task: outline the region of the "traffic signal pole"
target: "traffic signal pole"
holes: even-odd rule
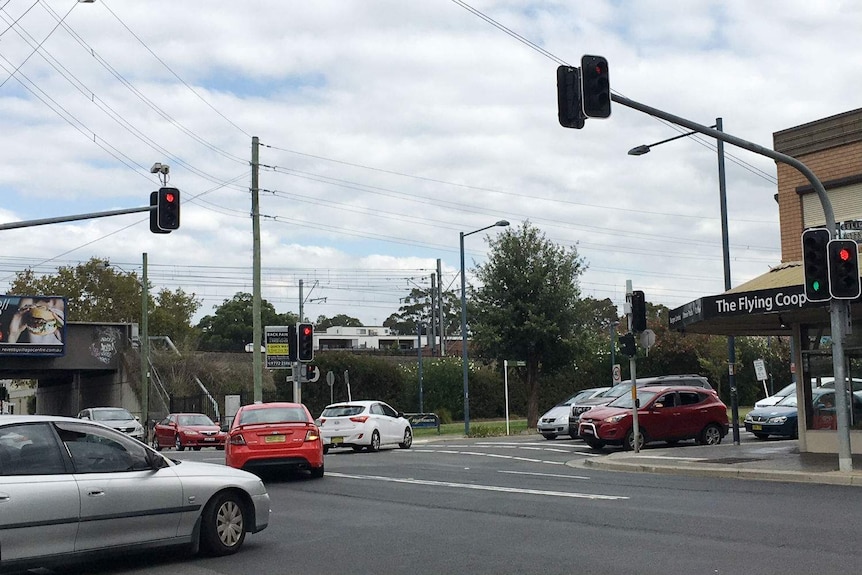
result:
[[[805,176],[817,194],[824,213],[825,223],[831,238],[837,239],[837,228],[833,209],[823,184],[807,166],[796,158],[756,144],[706,126],[612,93],[611,100],[616,103],[684,127],[713,138],[720,142],[725,142],[788,165],[796,169]],[[847,389],[844,348],[846,328],[849,321],[849,308],[846,300],[839,300],[832,298],[830,308],[832,341],[833,374],[835,379],[835,396],[838,442],[839,471],[851,472],[853,468],[850,443]]]

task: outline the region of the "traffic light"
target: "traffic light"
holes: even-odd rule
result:
[[[611,110],[611,95],[610,91],[608,63],[603,56],[583,55],[581,61],[581,96],[584,115],[589,118],[606,118],[610,116]]]
[[[647,328],[646,311],[645,296],[643,291],[638,290],[634,290],[631,295],[631,302],[632,324],[631,328],[633,332],[644,332]]]
[[[858,259],[858,248],[855,240],[843,239],[835,239],[828,242],[827,250],[828,254],[828,261],[829,289],[832,297],[836,299],[857,299],[862,291],[862,286],[860,286],[860,277]]]
[[[804,279],[804,292],[807,299],[813,302],[830,300],[830,288],[827,249],[831,236],[830,232],[824,228],[815,228],[802,231],[802,252]]]
[[[158,227],[158,210],[159,192],[153,191],[150,195],[150,204],[151,208],[149,212],[150,220],[150,229],[151,233],[164,234],[170,233],[170,230],[164,230]]]
[[[581,129],[585,124],[580,95],[580,73],[578,68],[569,66],[558,66],[557,71],[558,111],[559,122],[563,127]]]
[[[300,323],[297,328],[298,332],[298,344],[297,359],[301,362],[308,362],[313,360],[313,355],[314,351],[313,346],[313,325],[309,323]]]
[[[636,354],[635,338],[633,333],[629,332],[625,334],[620,336],[618,340],[619,344],[619,349],[622,354],[630,358],[635,356]]]
[[[311,383],[317,382],[319,380],[320,372],[319,367],[309,364],[305,364],[305,374],[304,381]]]
[[[178,189],[164,187],[159,189],[157,203],[157,227],[162,230],[169,231],[178,229],[180,225],[180,193]]]

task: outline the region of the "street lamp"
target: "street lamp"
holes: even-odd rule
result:
[[[465,257],[464,254],[464,237],[498,226],[503,227],[509,226],[509,222],[505,220],[500,220],[493,224],[467,233],[460,232],[460,265],[461,287],[461,321],[462,355],[463,389],[464,415],[465,435],[469,435],[469,401],[467,335],[466,320],[467,316],[466,307]]]
[[[724,276],[724,286],[726,291],[731,289],[727,209],[725,176],[724,141],[718,138],[717,143],[718,167],[721,219],[722,245]],[[735,379],[735,337],[731,335],[727,338],[729,383],[731,395],[731,405],[733,424],[733,441],[737,446],[740,442],[738,397]],[[651,147],[674,140],[692,135],[699,132],[689,132],[649,145],[638,146],[629,150],[628,154],[636,156],[648,153]],[[715,119],[715,125],[710,127],[723,132],[721,117]]]

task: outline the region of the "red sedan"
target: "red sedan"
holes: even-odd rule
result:
[[[319,478],[324,476],[323,446],[318,428],[306,407],[299,403],[277,402],[246,405],[238,409],[228,433],[225,456],[227,466],[257,472],[269,469],[308,470],[312,477]]]
[[[179,451],[183,451],[187,447],[191,449],[199,450],[203,447],[214,447],[220,450],[225,448],[225,443],[227,434],[205,414],[197,413],[175,413],[169,415],[163,420],[155,425],[152,443],[152,447],[159,451],[166,447],[173,447]]]

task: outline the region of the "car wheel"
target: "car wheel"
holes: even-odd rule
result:
[[[701,431],[698,442],[702,445],[717,445],[721,443],[722,436],[720,427],[715,424],[709,424]]]
[[[556,439],[557,435],[556,434],[548,433],[546,434],[542,434],[545,439],[548,440],[552,440]]]
[[[398,446],[402,449],[409,449],[412,445],[413,438],[411,429],[409,428],[405,428],[403,440]]]
[[[185,448],[182,443],[179,435],[175,435],[175,449],[178,451],[183,451]]]
[[[314,478],[322,478],[324,475],[324,465],[319,466],[321,467],[315,468],[311,468],[310,473],[311,471],[311,477]]]
[[[380,435],[378,431],[374,430],[371,436],[371,441],[367,448],[368,452],[374,452],[380,450]]]
[[[158,436],[154,435],[151,442],[151,446],[154,450],[159,451],[162,449],[158,441]]]
[[[605,446],[605,442],[599,439],[594,438],[590,437],[585,439],[586,443],[593,449],[600,450]]]
[[[242,545],[245,537],[245,508],[237,493],[220,493],[207,504],[202,515],[201,534],[201,546],[208,554],[216,556],[228,555],[237,552]]]
[[[758,433],[754,433],[754,436],[758,439],[762,440],[766,440],[768,438],[768,434]]]
[[[634,429],[632,428],[627,432],[623,445],[623,449],[628,451],[629,450],[635,450],[635,443],[637,440],[637,450],[640,451],[645,443],[645,438],[646,434],[644,430],[640,427],[637,438],[635,438]]]

